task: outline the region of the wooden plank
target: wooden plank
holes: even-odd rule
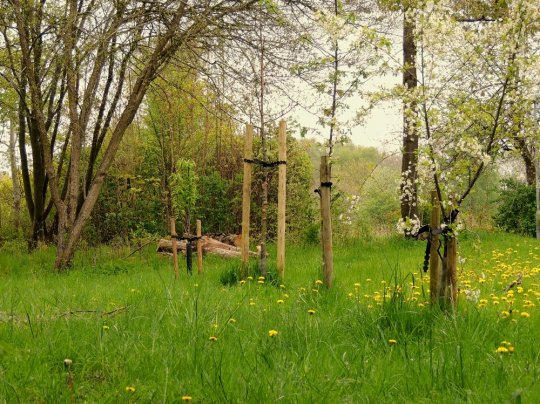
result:
[[[287,168],[286,164],[280,164],[278,170],[278,203],[277,226],[277,271],[282,283],[284,280],[285,263],[286,221],[286,182]],[[278,157],[279,161],[285,162],[287,158],[286,131],[286,122],[282,119],[279,123],[279,150]]]

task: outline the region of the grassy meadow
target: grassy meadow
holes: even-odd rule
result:
[[[175,282],[169,257],[157,255],[152,245],[126,259],[129,249],[96,248],[79,252],[73,270],[59,275],[51,270],[55,251],[42,249],[29,256],[21,246],[5,246],[0,252],[0,402],[14,403],[91,402],[296,402],[347,403],[380,402],[441,403],[536,402],[540,401],[540,346],[535,338],[540,336],[540,242],[506,234],[464,233],[460,243],[461,258],[459,268],[460,301],[456,313],[445,313],[429,306],[429,277],[421,272],[425,243],[393,238],[335,246],[335,288],[326,291],[319,283],[321,264],[320,249],[316,246],[291,246],[287,252],[286,283],[255,278],[224,286],[238,262],[205,256],[205,274],[188,276],[181,261],[181,278]],[[504,288],[522,274],[522,283],[504,293]]]

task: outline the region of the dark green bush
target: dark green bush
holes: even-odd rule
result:
[[[534,186],[530,186],[512,179],[507,179],[502,182],[503,185],[499,200],[500,205],[497,213],[494,218],[496,225],[505,231],[515,233],[532,236],[534,237],[536,232],[535,219],[536,203]]]

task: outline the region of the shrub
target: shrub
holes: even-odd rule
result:
[[[496,225],[505,231],[526,235],[535,236],[536,229],[535,222],[536,201],[535,198],[535,187],[527,185],[512,179],[508,179],[502,181],[503,187],[499,200],[500,204],[498,211],[494,218]]]

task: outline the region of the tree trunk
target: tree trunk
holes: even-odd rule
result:
[[[417,104],[414,100],[414,94],[410,96],[415,90],[417,86],[416,55],[417,50],[414,35],[415,28],[416,24],[413,16],[406,9],[404,13],[403,30],[403,84],[409,94],[405,95],[403,110],[403,150],[401,174],[401,183],[400,187],[401,195],[401,213],[402,219],[418,217],[417,194],[417,186],[416,182],[417,176],[418,149],[417,112]]]
[[[15,233],[17,237],[20,235],[20,220],[21,198],[21,191],[18,176],[18,170],[16,158],[17,137],[15,120],[12,117],[10,120],[10,131],[9,152],[9,156],[13,189],[13,225]]]

